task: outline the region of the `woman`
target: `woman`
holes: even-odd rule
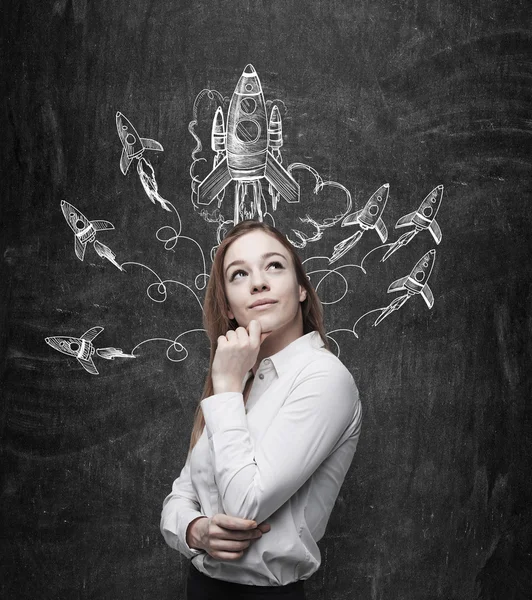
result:
[[[301,262],[288,240],[276,229],[258,221],[243,221],[232,229],[217,249],[206,294],[204,324],[211,342],[210,366],[202,398],[197,407],[187,460],[163,505],[161,529],[167,543],[190,559],[187,592],[187,600],[260,599],[280,594],[287,600],[305,600],[303,582],[320,567],[321,556],[316,542],[323,536],[329,516],[355,452],[361,425],[361,409],[356,386],[349,371],[328,349],[320,300],[308,279]]]

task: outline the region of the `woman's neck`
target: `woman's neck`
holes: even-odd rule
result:
[[[303,329],[301,309],[300,309],[294,321],[288,325],[272,332],[262,343],[260,347],[256,362],[252,370],[254,376],[262,360],[277,353],[294,341],[303,335]]]

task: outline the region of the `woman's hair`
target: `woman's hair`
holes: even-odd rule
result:
[[[189,453],[193,448],[202,434],[205,424],[200,402],[213,394],[212,365],[217,347],[217,340],[220,335],[225,335],[228,330],[237,330],[238,324],[235,319],[229,319],[227,312],[228,305],[225,291],[223,267],[227,250],[234,241],[244,235],[254,231],[261,231],[270,235],[276,239],[284,246],[291,258],[298,282],[306,291],[306,297],[301,304],[302,312],[303,334],[316,330],[319,334],[326,348],[330,349],[326,335],[323,320],[323,310],[321,302],[306,274],[300,258],[286,237],[277,229],[265,223],[252,220],[247,220],[239,223],[229,232],[217,249],[213,263],[205,297],[203,323],[210,341],[210,353],[209,368],[206,378],[203,393],[196,408],[189,447]]]

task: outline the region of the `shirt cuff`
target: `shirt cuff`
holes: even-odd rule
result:
[[[208,516],[193,510],[189,511],[181,509],[180,511],[174,510],[163,515],[161,521],[161,531],[166,542],[171,548],[178,551],[187,558],[192,558],[205,551],[191,548],[186,541],[186,534],[189,524],[195,519],[201,516],[204,517]]]
[[[247,420],[242,393],[234,392],[225,392],[213,395],[206,398],[201,401],[201,406],[207,429],[209,439],[216,432],[238,428],[239,429],[247,429]]]
[[[188,527],[192,521],[198,518],[198,515],[193,515],[192,517],[184,520],[183,527],[182,535],[183,543],[185,551],[189,554],[188,558],[191,558],[200,554],[204,552],[204,550],[198,549],[194,549],[189,546],[186,541],[186,535]],[[206,517],[206,515],[199,515],[202,517]]]

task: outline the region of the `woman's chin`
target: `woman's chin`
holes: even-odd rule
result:
[[[261,326],[262,333],[271,332],[278,328],[278,325],[267,315],[262,315],[258,314],[258,315],[252,317],[249,321],[247,325],[248,326],[252,319],[258,321]]]

